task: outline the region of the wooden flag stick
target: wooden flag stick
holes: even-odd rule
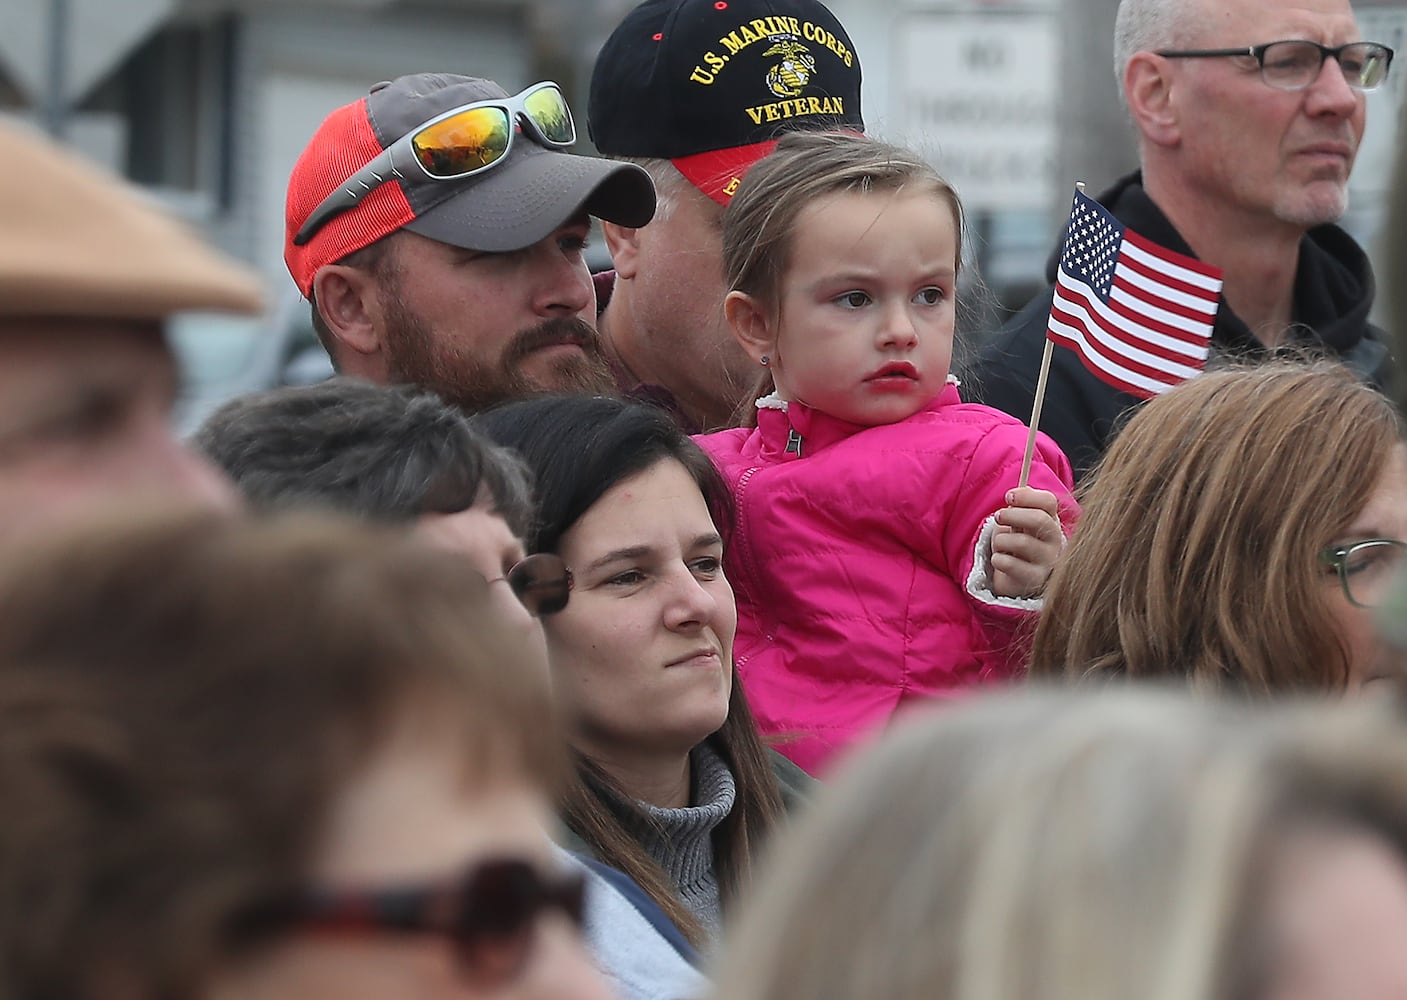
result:
[[[1045,342],[1038,382],[1036,387],[1032,413],[1028,430],[1028,435],[1019,479],[1018,487],[1023,487],[1027,485],[1045,393],[1054,342],[1047,337]]]
[[[1044,347],[1041,366],[1033,402],[1032,414],[1029,422],[1028,435],[1019,478],[1018,487],[1023,487],[1027,485],[1046,388],[1054,343],[1047,334]],[[1086,188],[1084,182],[1076,182],[1077,191],[1083,192]]]

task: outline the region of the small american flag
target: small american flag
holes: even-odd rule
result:
[[[1222,283],[1220,270],[1157,245],[1126,229],[1098,203],[1076,190],[1060,262],[1048,330],[1050,340],[1075,350],[1087,368],[1104,381],[1139,398],[1149,398],[1201,372],[1205,366]]]

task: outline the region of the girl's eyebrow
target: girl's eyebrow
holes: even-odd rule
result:
[[[884,272],[877,270],[858,271],[852,270],[826,273],[817,278],[810,287],[815,288],[824,287],[829,285],[854,282],[859,283],[874,281],[885,277]],[[952,280],[956,274],[956,268],[947,264],[940,264],[928,269],[922,269],[923,279],[945,279]]]
[[[879,275],[877,271],[845,271],[843,272],[831,272],[823,274],[812,284],[816,287],[838,283],[873,281]]]

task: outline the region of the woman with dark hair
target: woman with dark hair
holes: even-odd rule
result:
[[[705,454],[658,409],[604,398],[560,397],[516,402],[475,417],[476,425],[498,443],[519,451],[538,483],[539,522],[529,538],[529,551],[556,553],[572,568],[574,589],[567,607],[544,621],[554,688],[567,719],[580,782],[564,803],[565,822],[576,842],[569,844],[632,876],[696,942],[715,936],[727,905],[749,878],[754,852],[783,812],[783,789],[802,789],[811,779],[762,744],[731,660],[737,612],[721,560],[731,518],[729,492]]]

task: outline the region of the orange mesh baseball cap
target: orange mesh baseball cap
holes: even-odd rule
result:
[[[366,97],[329,113],[296,163],[289,181],[286,204],[285,261],[296,284],[306,297],[318,270],[401,228],[450,245],[486,252],[508,252],[535,244],[581,211],[628,227],[644,226],[654,214],[655,194],[648,174],[633,165],[570,153],[540,144],[522,133],[515,137],[502,164],[461,179],[443,180],[406,171],[372,190],[353,207],[334,216],[300,245],[293,239],[324,198],[394,142],[440,114],[471,103],[507,98],[508,94],[492,80],[426,72],[375,85]]]

